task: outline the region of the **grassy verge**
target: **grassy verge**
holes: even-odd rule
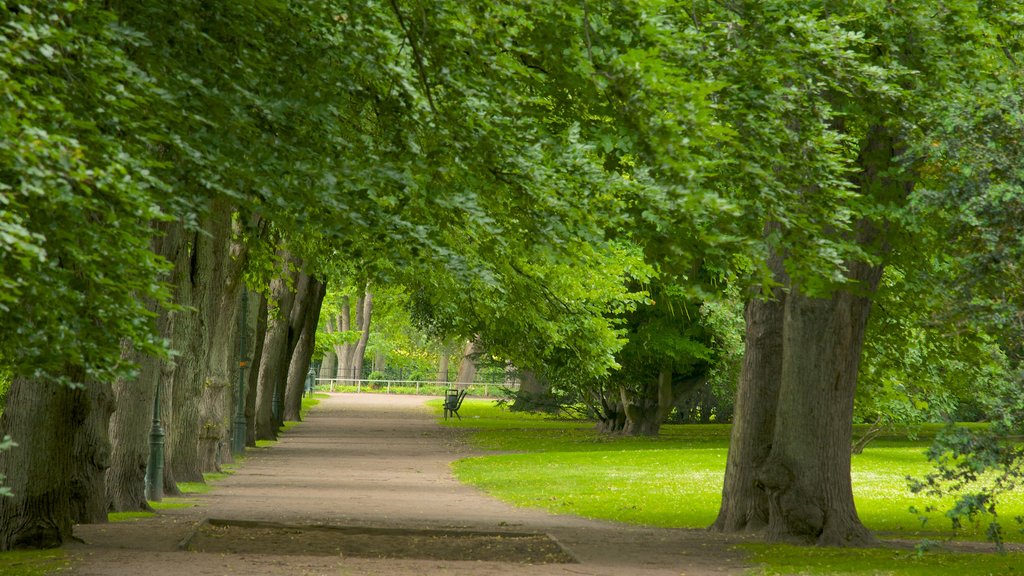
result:
[[[653,526],[703,528],[713,521],[718,511],[730,428],[725,425],[667,425],[659,438],[620,438],[595,434],[592,424],[510,413],[486,401],[467,400],[460,411],[463,420],[446,420],[445,425],[473,429],[472,442],[479,447],[504,453],[458,461],[452,467],[459,478],[515,505],[538,507],[554,512]],[[943,513],[951,502],[910,494],[905,476],[922,476],[931,468],[923,453],[940,426],[924,426],[898,432],[876,441],[852,460],[855,499],[862,521],[883,538],[982,540],[986,522],[954,532]],[[962,563],[976,555],[928,553],[923,558],[887,550],[857,551],[824,551],[795,548],[793,552],[778,552],[779,565],[767,563],[781,547],[766,547],[771,552],[755,551],[756,560],[767,565],[763,574],[895,574],[940,573],[948,567],[949,573],[1008,574],[998,556],[977,555],[982,571],[963,572]],[[1024,493],[1005,498],[999,503],[1008,542],[1024,542],[1024,536],[1011,518],[1024,514]],[[936,508],[923,524],[919,514],[908,512],[912,506],[918,509]],[[885,563],[901,557],[899,572],[886,571]],[[789,566],[794,558],[807,560],[804,568]],[[837,558],[849,560],[849,572],[837,564]],[[876,571],[859,572],[861,563]],[[440,401],[430,402],[440,414]]]
[[[750,560],[758,566],[750,574],[758,576],[829,576],[833,575],[854,576],[998,576],[1024,574],[1024,555],[1017,553],[1002,555],[990,553],[966,553],[932,552],[921,554],[911,551],[897,551],[889,549],[860,549],[812,548],[781,545],[756,544],[740,546],[750,554]]]
[[[19,551],[0,552],[0,574],[7,576],[41,576],[58,572],[68,567],[70,563],[62,550]]]

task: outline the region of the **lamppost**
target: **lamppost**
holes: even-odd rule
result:
[[[244,454],[246,437],[247,421],[244,413],[246,392],[245,373],[247,365],[246,355],[247,349],[246,337],[247,327],[246,319],[248,302],[247,291],[243,285],[242,292],[242,303],[239,318],[239,361],[237,397],[237,403],[233,426],[232,445],[232,452],[235,456]]]
[[[316,364],[311,364],[311,365],[308,371],[305,386],[305,395],[308,397],[312,395],[315,384],[317,372]]]
[[[163,496],[164,443],[165,435],[160,422],[160,397],[162,382],[158,379],[153,411],[153,419],[150,436],[150,454],[146,471],[145,495],[148,501],[161,501]]]

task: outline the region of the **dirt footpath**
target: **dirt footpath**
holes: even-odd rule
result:
[[[463,440],[463,432],[438,426],[423,397],[333,394],[272,448],[250,451],[243,467],[209,494],[195,497],[198,506],[162,512],[158,518],[76,527],[75,534],[86,543],[66,546],[74,562],[68,573],[78,575],[146,576],[209,575],[371,575],[406,576],[441,575],[717,575],[746,573],[742,555],[731,547],[740,540],[696,530],[653,529],[584,519],[509,506],[453,479],[448,464],[473,453]]]

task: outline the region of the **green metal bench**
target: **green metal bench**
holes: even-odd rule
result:
[[[450,415],[454,415],[461,420],[461,417],[458,412],[468,391],[468,390],[459,391],[455,389],[450,389],[446,391],[444,403],[444,417],[447,421]]]

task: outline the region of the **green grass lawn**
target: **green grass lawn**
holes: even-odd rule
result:
[[[665,425],[659,438],[617,438],[594,433],[592,424],[508,412],[486,400],[466,400],[460,412],[462,419],[447,420],[446,425],[473,429],[472,442],[481,448],[503,452],[496,455],[460,460],[452,466],[457,477],[511,503],[593,518],[664,527],[703,528],[711,524],[718,512],[730,429],[727,425]],[[880,438],[852,460],[855,499],[862,521],[881,536],[915,539],[983,539],[985,526],[969,526],[955,534],[943,513],[951,501],[913,495],[907,488],[906,476],[923,476],[931,468],[923,453],[940,426],[922,426]],[[851,571],[864,564],[869,571],[837,572],[832,557],[808,554],[806,549],[797,547],[798,552],[780,556],[781,572],[766,567],[764,574],[939,574],[948,568],[950,574],[965,574],[960,563],[963,555],[928,554],[899,564],[921,570],[886,572],[881,567],[894,551],[861,552],[851,560]],[[1012,518],[1024,514],[1024,494],[1004,498],[1000,505],[1007,542],[1024,542],[1024,536]],[[983,562],[995,562],[991,570],[968,573],[1007,573],[997,556],[983,556]],[[921,511],[930,506],[938,508],[923,526],[919,515],[908,511],[913,506]],[[807,560],[806,573],[792,567],[793,557]],[[441,400],[430,402],[440,414]],[[839,557],[846,558],[851,553],[838,551]]]

